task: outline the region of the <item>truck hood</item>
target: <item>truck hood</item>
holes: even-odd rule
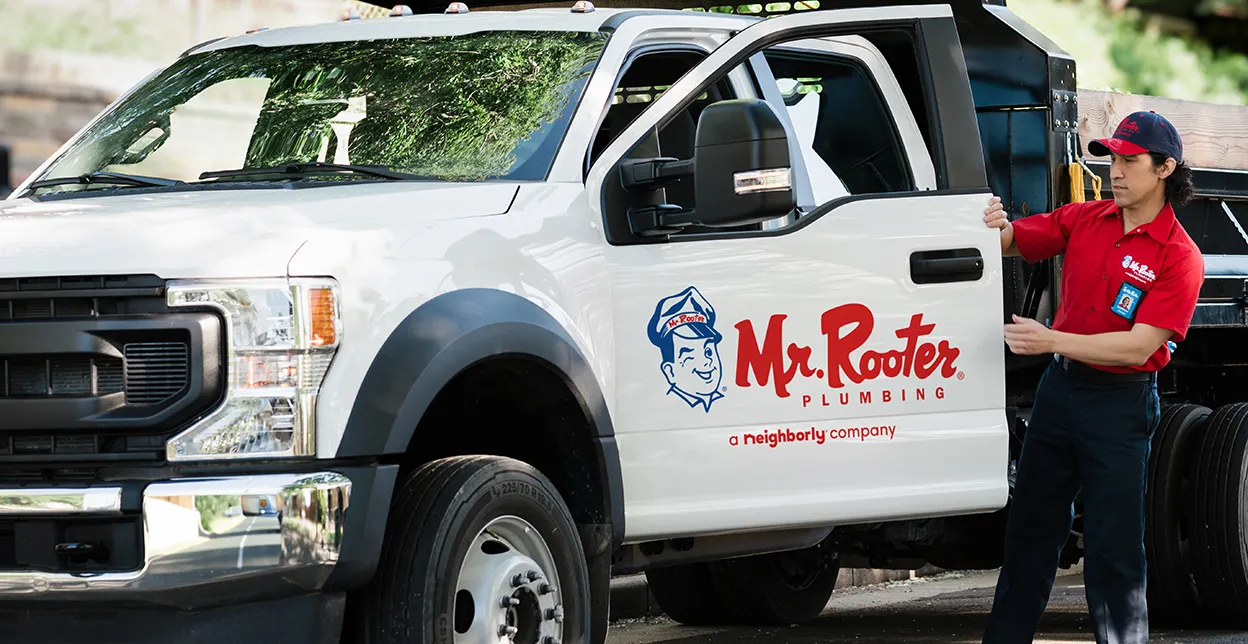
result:
[[[373,220],[380,229],[390,222],[416,219],[423,221],[502,214],[507,211],[519,185],[502,183],[472,184],[394,182],[294,189],[249,187],[237,189],[138,194],[37,202],[25,199],[0,202],[0,277],[15,277],[146,273],[168,278],[202,277],[219,278],[286,275],[288,261],[305,241],[319,230],[350,219],[356,228]]]

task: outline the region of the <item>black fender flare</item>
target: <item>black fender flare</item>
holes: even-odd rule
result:
[[[612,544],[617,545],[622,541],[625,521],[621,465],[610,415],[594,372],[570,335],[548,312],[521,296],[491,288],[469,288],[438,295],[411,312],[384,342],[365,375],[352,408],[337,454],[338,458],[373,457],[405,453],[426,410],[443,387],[465,369],[481,361],[502,355],[521,355],[541,361],[560,373],[589,419],[612,525]]]

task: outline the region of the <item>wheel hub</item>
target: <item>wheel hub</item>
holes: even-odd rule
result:
[[[777,553],[772,559],[781,580],[786,586],[795,591],[801,591],[811,586],[828,567],[827,562],[822,552],[817,549],[809,549],[798,551],[788,551]]]
[[[557,571],[551,551],[536,529],[519,517],[507,516],[494,519],[474,539],[462,564],[456,587],[454,641],[459,644],[561,644],[564,612]]]

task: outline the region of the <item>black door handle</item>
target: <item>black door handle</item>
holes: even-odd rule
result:
[[[975,281],[983,277],[984,265],[981,253],[975,248],[962,248],[945,250],[923,251],[912,253],[910,257],[910,272],[913,281],[917,284],[941,283]]]

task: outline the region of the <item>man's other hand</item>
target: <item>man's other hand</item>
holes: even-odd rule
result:
[[[1013,315],[1014,323],[1005,325],[1005,339],[1011,351],[1018,355],[1032,355],[1054,353],[1054,332],[1035,320]]]

